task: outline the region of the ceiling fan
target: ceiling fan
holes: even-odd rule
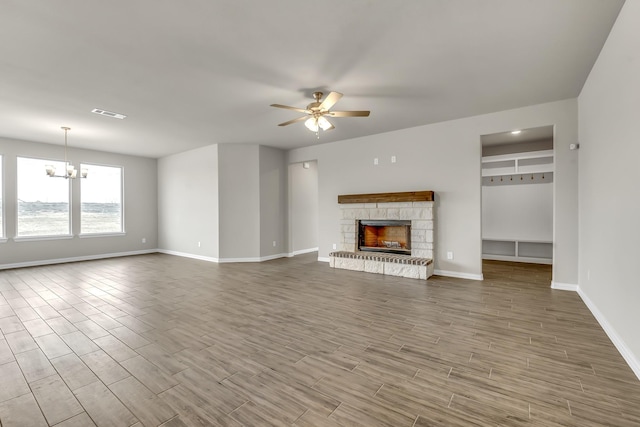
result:
[[[368,117],[371,111],[329,111],[344,94],[336,92],[330,92],[326,98],[321,101],[323,94],[322,92],[314,92],[313,95],[315,101],[311,103],[305,108],[299,108],[278,104],[271,104],[271,106],[295,111],[307,114],[306,115],[286,122],[281,123],[277,126],[286,126],[298,122],[305,121],[305,126],[310,130],[317,133],[321,129],[324,131],[331,130],[335,128],[327,119],[327,117]]]

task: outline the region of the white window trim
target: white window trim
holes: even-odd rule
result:
[[[74,235],[38,235],[36,236],[17,236],[12,239],[15,242],[40,241],[61,240],[68,240],[73,239]]]
[[[78,235],[79,238],[90,238],[103,237],[107,237],[126,236],[126,232],[107,232],[105,233],[83,233]]]
[[[4,155],[0,154],[0,200],[2,200],[2,205],[0,209],[0,218],[2,221],[2,225],[0,228],[0,243],[4,243],[8,241],[8,239],[6,236],[6,226],[5,205],[6,207],[5,198],[5,181],[4,176],[5,172],[5,164],[4,166],[5,159]]]

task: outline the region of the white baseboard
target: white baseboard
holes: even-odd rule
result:
[[[640,360],[629,348],[611,325],[593,302],[584,292],[579,286],[577,292],[585,304],[589,309],[621,355],[635,374],[640,381]]]
[[[138,255],[161,252],[157,249],[149,249],[147,250],[131,251],[125,252],[101,254],[83,256],[64,258],[53,259],[32,261],[8,264],[0,264],[0,270],[16,268],[40,266],[73,262],[85,261],[120,257]]]
[[[218,258],[204,256],[193,254],[176,251],[169,250],[163,249],[158,249],[158,252],[165,254],[195,259],[211,262],[215,262],[215,263],[219,262]]]
[[[260,257],[248,257],[246,258],[220,258],[215,262],[224,263],[256,263],[260,262]]]
[[[324,262],[329,263],[330,261],[329,257],[321,257],[319,256],[317,260],[320,262]]]
[[[573,292],[578,291],[578,285],[576,284],[571,284],[563,283],[552,281],[551,284],[551,288],[554,289],[558,290],[575,291]]]
[[[477,274],[457,272],[444,270],[438,270],[434,270],[434,275],[466,279],[475,280],[479,280],[479,281],[483,280],[483,274]]]
[[[284,258],[288,257],[288,254],[286,253],[281,253],[279,254],[275,254],[262,257],[259,258],[259,262],[267,261],[280,258]]]
[[[320,249],[317,247],[313,248],[311,248],[299,250],[294,251],[288,254],[289,257],[300,255],[308,253],[316,252]]]
[[[219,258],[218,261],[220,263],[254,263],[267,261],[280,258],[285,258],[289,255],[285,253],[279,253],[281,254],[267,255],[269,256],[259,257],[235,258]]]
[[[210,257],[187,253],[182,252],[160,249],[157,251],[166,254],[184,257],[217,263],[257,263],[271,260],[281,258],[285,258],[289,256],[289,254],[283,253],[270,255],[262,257],[229,258],[220,258]]]

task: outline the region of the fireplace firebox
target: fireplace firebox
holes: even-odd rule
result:
[[[411,220],[357,220],[358,235],[357,242],[359,251],[385,252],[387,253],[411,255]]]

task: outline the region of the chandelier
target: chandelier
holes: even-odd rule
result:
[[[64,126],[60,128],[64,130],[65,137],[64,150],[64,161],[65,173],[57,175],[55,166],[50,164],[45,166],[46,174],[50,177],[58,177],[68,179],[73,179],[77,178],[78,171],[67,159],[67,134],[70,129],[69,127],[64,127]],[[88,169],[82,168],[80,172],[80,178],[87,178],[88,173]]]

